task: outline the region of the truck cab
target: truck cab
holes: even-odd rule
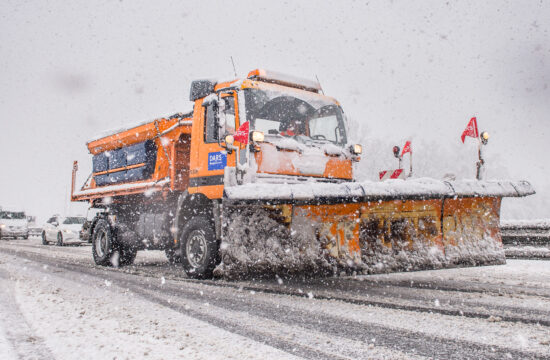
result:
[[[344,182],[353,180],[353,162],[360,160],[361,146],[349,144],[346,128],[346,118],[340,104],[334,99],[320,93],[319,83],[262,70],[256,70],[249,73],[247,79],[217,84],[207,80],[193,82],[191,89],[191,100],[195,101],[194,114],[202,114],[199,125],[193,128],[189,189],[190,193],[203,193],[209,198],[222,198],[224,186],[235,186],[252,182],[267,183]]]

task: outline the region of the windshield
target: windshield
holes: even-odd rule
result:
[[[14,212],[2,211],[4,212],[0,212],[0,219],[15,219],[19,220],[22,219],[26,219],[25,213],[23,212]]]
[[[85,220],[85,218],[83,217],[67,217],[63,222],[63,224],[84,224]]]
[[[277,135],[285,137],[293,137],[302,142],[313,142],[332,143],[340,145],[346,145],[346,136],[342,110],[338,105],[324,98],[302,91],[291,91],[285,92],[261,89],[245,89],[245,99],[247,119],[250,123],[250,128],[261,131],[268,135]]]

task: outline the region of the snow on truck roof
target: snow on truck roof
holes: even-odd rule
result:
[[[95,136],[86,143],[87,145],[95,141],[100,140],[119,133],[137,128],[137,127],[148,124],[156,120],[164,119],[168,119],[181,118],[179,119],[192,118],[193,110],[185,112],[180,112],[167,117],[162,117],[154,120],[150,120],[144,121],[137,123],[130,123],[121,127],[102,131]]]

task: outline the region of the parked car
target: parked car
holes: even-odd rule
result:
[[[29,235],[28,224],[26,216],[24,212],[4,211],[0,211],[0,238],[12,237],[14,238],[21,237],[28,240]]]
[[[40,236],[42,231],[42,226],[36,223],[36,216],[31,216],[27,215],[28,227],[29,232],[29,236]]]
[[[75,216],[63,217],[58,215],[54,215],[44,224],[42,232],[42,244],[46,245],[54,241],[58,246],[62,246],[67,243],[81,242],[80,235],[81,230],[86,218],[82,216]]]

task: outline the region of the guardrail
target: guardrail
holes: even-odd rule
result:
[[[550,219],[546,219],[542,220],[524,220],[502,221],[500,225],[502,240],[504,245],[550,245]]]

